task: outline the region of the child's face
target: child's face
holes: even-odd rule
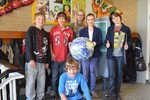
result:
[[[66,21],[64,17],[58,17],[58,22],[61,27],[63,27],[65,25],[65,21]]]
[[[40,15],[36,17],[34,21],[35,21],[35,23],[36,27],[41,28],[42,28],[45,22],[45,20],[44,16]]]
[[[117,16],[117,17],[113,15],[112,18],[112,22],[113,20],[114,24],[121,24],[121,20],[119,16]]]
[[[87,22],[88,27],[89,26],[93,26],[94,24],[95,19],[94,16],[87,16],[87,20],[86,18]]]
[[[82,12],[78,12],[77,15],[77,21],[82,21],[84,17],[84,13]]]
[[[78,70],[74,67],[75,68],[68,68],[67,71],[69,77],[71,78],[75,77],[76,74]]]

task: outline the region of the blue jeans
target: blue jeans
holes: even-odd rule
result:
[[[108,74],[109,72],[108,81],[109,81],[108,84],[108,95],[115,96],[117,92],[118,93],[120,90],[122,79],[122,57],[113,57],[112,59],[108,59],[107,61],[108,67]]]
[[[65,70],[64,71],[65,65],[66,62],[56,62],[52,61],[51,64],[51,78],[52,76],[51,81],[51,91],[53,91],[57,92],[58,82],[60,76]]]
[[[84,61],[82,61],[82,69],[83,75],[86,81],[89,86],[89,88],[91,92],[94,91],[95,91],[95,87],[96,77],[96,72],[97,62],[98,58],[89,58],[88,60]]]

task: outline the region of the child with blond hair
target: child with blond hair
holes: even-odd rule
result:
[[[86,98],[86,100],[91,100],[91,98],[87,84],[82,74],[78,72],[79,70],[78,63],[75,59],[71,58],[69,58],[66,63],[65,72],[60,76],[59,81],[59,86],[58,88],[59,94],[61,98],[61,100],[84,100]],[[82,90],[85,97],[84,99],[83,95],[80,93],[79,89],[79,85],[81,87],[81,91]]]
[[[45,31],[43,27],[46,19],[44,14],[41,12],[39,12],[35,14],[34,19],[35,25],[29,27],[27,31],[25,43],[25,57],[26,59],[25,64],[25,68],[26,86],[25,88],[26,92],[26,100],[43,100],[45,95],[45,78],[46,80],[45,73],[45,68],[48,68],[50,60],[50,55],[49,38],[49,34]],[[35,87],[36,84],[36,89]]]

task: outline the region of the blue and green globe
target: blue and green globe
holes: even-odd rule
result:
[[[91,42],[88,38],[84,37],[79,37],[75,39],[71,42],[70,47],[70,52],[73,58],[79,61],[83,61],[84,59],[84,61],[88,59],[93,55],[94,50],[94,46],[92,42],[92,40]]]

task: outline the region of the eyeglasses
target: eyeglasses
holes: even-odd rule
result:
[[[76,15],[79,16],[83,16],[85,15],[79,14]]]

